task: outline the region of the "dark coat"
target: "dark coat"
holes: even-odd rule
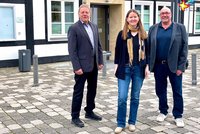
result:
[[[115,52],[114,63],[119,65],[118,66],[118,67],[116,71],[115,76],[119,79],[125,79],[125,63],[126,65],[125,57],[129,57],[128,55],[127,40],[124,40],[122,37],[122,31],[120,31],[117,37],[115,49]],[[143,76],[145,76],[145,68],[147,63],[148,65],[148,47],[147,40],[144,41],[145,47],[145,53],[146,57],[145,59],[140,61],[139,63],[142,69]]]
[[[94,44],[95,54],[93,50],[92,44],[86,30],[85,29],[81,21],[79,20],[69,28],[68,35],[68,49],[70,58],[73,66],[73,69],[74,71],[82,68],[83,72],[90,72],[93,70],[94,66],[94,59],[96,56],[96,65],[103,64],[103,60],[102,49],[99,37],[97,25],[93,24],[94,23],[89,22],[90,27],[91,26],[94,36]]]
[[[183,24],[173,22],[173,27],[171,39],[167,60],[168,65],[171,72],[176,73],[177,70],[180,70],[184,72],[186,68],[187,57],[188,53],[188,38],[185,27]],[[148,42],[150,49],[150,58],[149,63],[150,71],[153,71],[155,63],[156,57],[156,37],[159,24],[154,24],[156,25],[151,26],[149,30]]]

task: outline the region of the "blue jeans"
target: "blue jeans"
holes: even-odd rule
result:
[[[167,102],[167,77],[169,77],[169,80],[171,84],[173,96],[173,108],[172,113],[175,119],[177,118],[181,118],[183,113],[183,105],[182,88],[182,75],[178,76],[177,77],[176,73],[172,73],[169,69],[168,65],[166,64],[155,64],[154,72],[156,91],[156,95],[158,96],[159,100],[159,107],[160,113],[162,113],[166,115],[168,112],[168,107],[169,109]]]
[[[143,83],[144,77],[142,71],[144,70],[138,65],[136,66],[131,66],[133,67],[126,66],[125,69],[125,80],[119,79],[118,80],[118,101],[117,120],[117,126],[120,127],[124,128],[126,123],[127,104],[127,100],[129,88],[130,81],[132,80],[131,90],[130,99],[130,110],[128,124],[132,124],[135,125],[136,121],[137,114],[139,103],[140,91]]]

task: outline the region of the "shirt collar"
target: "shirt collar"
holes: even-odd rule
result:
[[[89,25],[89,21],[88,23],[85,23],[81,20],[80,20],[82,24],[87,25]]]
[[[158,26],[161,28],[164,28],[162,26],[162,22],[160,22]],[[167,29],[174,27],[173,26],[173,21],[171,24]]]

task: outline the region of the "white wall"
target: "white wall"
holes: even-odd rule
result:
[[[0,51],[1,57],[0,55],[0,60],[5,60],[18,59],[18,51],[21,49],[26,49],[26,46],[14,46],[10,47],[0,47]]]
[[[0,3],[0,6],[9,7],[13,7],[14,11],[14,19],[15,35],[15,39],[11,39],[14,40],[25,40],[26,35],[25,26],[25,8],[24,4],[12,4],[4,3]],[[7,40],[0,40],[1,41],[9,41]]]
[[[24,40],[26,39],[25,22],[25,8],[24,4],[12,4],[4,3],[0,3],[0,6],[11,7],[13,7],[14,11],[14,21],[15,33],[15,37],[17,38],[13,39],[15,41]],[[5,47],[0,47],[0,60],[5,60],[18,59],[18,52],[20,49],[24,49],[27,47],[25,46],[9,46]],[[6,42],[11,40],[2,40],[0,41],[4,41]]]
[[[34,31],[34,38],[35,40],[40,39],[45,39],[45,11],[44,4],[44,0],[33,0],[33,15]]]
[[[127,13],[131,8],[131,1],[125,1],[125,9],[124,7],[125,11],[125,17]]]
[[[56,44],[44,45],[46,44],[40,45],[35,45],[35,50],[34,50],[36,55],[38,55],[38,57],[42,57],[55,56],[59,56],[68,55],[68,44],[66,43],[62,43],[64,44]]]
[[[200,36],[190,36],[188,39],[188,43],[189,45],[193,45],[200,44]]]

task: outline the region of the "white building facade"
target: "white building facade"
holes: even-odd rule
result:
[[[146,30],[148,31],[149,27],[154,24],[159,22],[159,11],[164,6],[170,7],[173,11],[173,20],[179,22],[184,23],[189,35],[189,48],[200,48],[200,0],[196,0],[194,4],[184,12],[180,12],[179,8],[176,1],[166,0],[0,0],[0,67],[18,66],[19,50],[26,49],[31,49],[31,56],[36,55],[38,56],[39,64],[63,61],[69,61],[67,38],[68,27],[78,20],[78,8],[80,4],[85,3],[89,4],[92,9],[92,16],[91,20],[98,24],[100,36],[102,40],[103,49],[112,53],[111,60],[113,57],[116,37],[118,32],[122,29],[125,15],[129,9],[133,8],[140,12],[141,18]]]
[[[169,7],[172,11],[173,15],[172,14],[173,20],[173,21],[183,23],[186,27],[189,37],[188,44],[189,42],[189,47],[190,49],[195,48],[199,48],[200,42],[200,0],[195,0],[194,3],[191,3],[189,8],[186,8],[185,11],[181,11],[181,10],[178,4],[179,2],[180,4],[181,0],[126,0],[125,3],[126,10],[125,13],[126,13],[128,9],[132,8],[137,10],[140,13],[142,21],[146,30],[148,31],[149,27],[154,24],[160,22],[160,19],[159,14],[162,7],[165,6]],[[186,2],[188,1],[186,0],[185,0]]]

